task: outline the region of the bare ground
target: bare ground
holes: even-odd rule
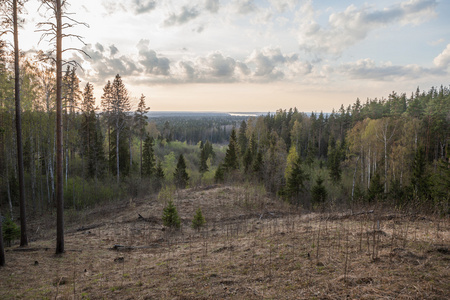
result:
[[[54,256],[55,236],[51,219],[41,217],[30,222],[30,233],[33,240],[26,251],[15,246],[8,248],[6,254],[7,266],[0,269],[0,299],[222,299],[226,298],[245,299],[447,299],[450,294],[450,222],[448,218],[441,219],[428,216],[409,215],[375,208],[360,209],[357,213],[309,214],[268,198],[256,188],[213,186],[201,189],[189,189],[175,193],[175,202],[183,224],[181,232],[171,232],[163,229],[161,218],[164,202],[154,197],[106,205],[82,212],[68,211],[66,217],[66,253],[61,256]],[[208,224],[200,233],[191,229],[190,223],[197,207],[201,207]]]

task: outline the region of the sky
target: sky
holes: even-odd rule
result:
[[[76,13],[70,16],[78,21],[87,23],[89,27],[79,25],[67,32],[83,36],[84,45],[75,39],[64,40],[64,47],[79,47],[90,56],[70,50],[63,55],[66,60],[75,59],[84,68],[77,70],[83,88],[88,81],[94,85],[96,98],[99,103],[105,83],[119,73],[134,102],[144,93],[148,106],[155,111],[200,111],[265,112],[296,107],[301,111],[330,111],[355,102],[358,97],[364,102],[367,98],[386,97],[393,91],[409,95],[418,88],[425,91],[433,86],[450,85],[450,0],[379,0],[375,1],[287,0],[79,0],[69,2],[68,12]],[[39,42],[40,33],[36,32],[36,23],[49,16],[36,0],[30,0],[26,5],[25,23],[20,32],[20,45],[24,51],[50,48],[47,40]]]

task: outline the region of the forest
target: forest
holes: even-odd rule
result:
[[[116,69],[104,86],[82,81],[82,66],[75,61],[63,61],[64,51],[88,55],[81,49],[61,46],[63,38],[84,41],[72,28],[87,25],[74,19],[67,1],[40,0],[47,21],[36,24],[37,30],[52,48],[48,51],[20,51],[19,37],[26,0],[0,0],[1,19],[0,44],[0,278],[0,298],[146,299],[212,299],[232,297],[238,299],[338,299],[349,298],[444,299],[449,293],[448,281],[450,196],[450,87],[439,82],[426,91],[416,87],[407,93],[394,91],[380,98],[356,99],[354,103],[328,112],[304,112],[302,107],[282,108],[268,113],[183,113],[151,112],[153,95],[133,96],[127,86],[129,78]],[[48,251],[56,242],[56,252]]]
[[[262,186],[275,197],[309,209],[343,207],[356,203],[369,203],[381,201],[394,206],[410,206],[448,214],[450,177],[448,145],[450,128],[450,88],[442,86],[425,91],[418,89],[410,94],[392,92],[387,98],[358,100],[353,104],[328,113],[305,113],[296,108],[283,109],[257,117],[168,117],[148,118],[149,104],[143,94],[140,98],[136,110],[131,110],[131,98],[119,74],[104,86],[100,106],[96,106],[92,84],[88,83],[82,88],[75,68],[67,67],[63,76],[63,121],[64,135],[63,150],[64,196],[66,208],[83,209],[102,202],[140,196],[149,193],[157,193],[162,186],[177,184],[178,167],[180,163],[187,173],[183,187],[194,187],[219,183],[231,184],[246,181]],[[53,209],[55,200],[55,78],[52,66],[24,58],[21,68],[21,79],[23,158],[25,174],[26,202],[32,213],[41,213]],[[2,57],[0,96],[1,152],[1,179],[0,186],[2,213],[13,217],[18,203],[18,176],[14,105],[14,74],[10,67],[11,58],[3,46]]]

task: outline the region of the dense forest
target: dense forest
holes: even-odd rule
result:
[[[450,128],[450,88],[442,86],[425,91],[418,89],[409,95],[392,92],[387,98],[358,100],[354,104],[329,113],[303,113],[296,108],[278,111],[257,117],[161,117],[148,119],[149,108],[144,95],[140,97],[136,110],[132,111],[132,104],[126,86],[119,74],[104,86],[100,107],[94,96],[94,86],[88,82],[82,87],[75,68],[67,67],[63,75],[63,127],[64,195],[66,208],[82,209],[104,201],[138,196],[156,192],[164,186],[193,187],[221,182],[228,184],[246,182],[263,185],[272,195],[308,209],[381,201],[397,206],[414,205],[448,213],[450,177],[448,144]],[[55,198],[55,75],[52,64],[39,62],[23,57],[21,67],[22,131],[27,206],[35,213],[53,209]],[[11,57],[2,46],[0,75],[1,177],[0,188],[2,212],[15,217],[14,207],[18,206],[18,175],[14,101],[14,74],[11,68]],[[180,165],[188,175],[179,179]]]

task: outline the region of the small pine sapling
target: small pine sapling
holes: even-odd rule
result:
[[[179,216],[176,208],[171,199],[168,203],[167,205],[163,210],[163,214],[162,218],[164,226],[177,229],[180,228],[181,224]]]
[[[192,228],[197,230],[198,232],[202,226],[206,223],[206,221],[202,214],[201,208],[198,208],[196,211],[196,212],[192,221]]]
[[[3,232],[3,238],[7,247],[11,247],[11,242],[19,238],[20,238],[20,230],[18,226],[9,218],[6,218],[6,219],[3,224],[2,228]]]

